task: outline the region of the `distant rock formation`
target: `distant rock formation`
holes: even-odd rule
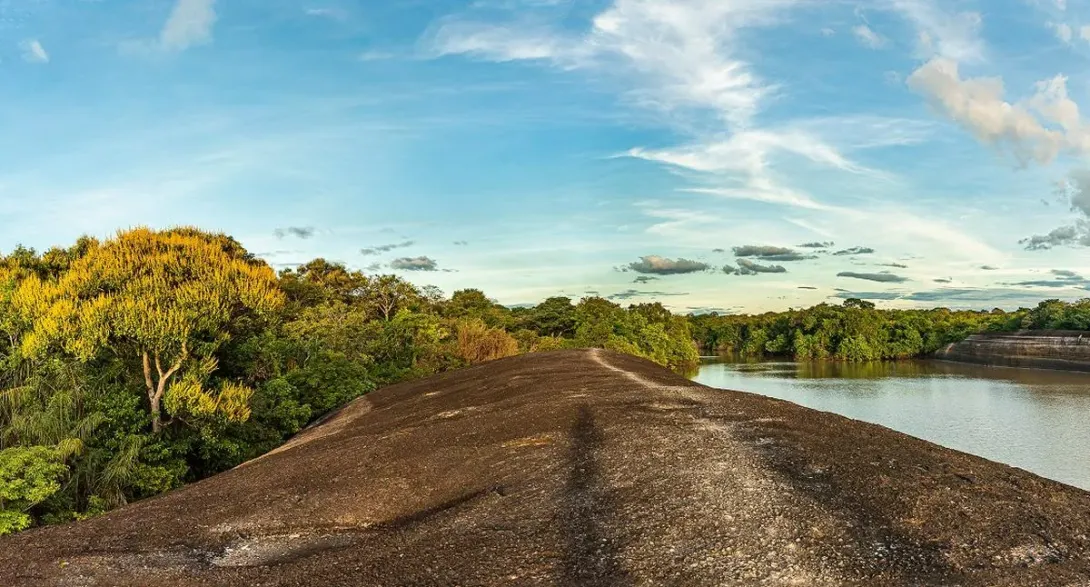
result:
[[[1008,333],[987,333],[973,335],[963,341],[948,345],[936,353],[936,357],[945,360],[1000,366],[1054,369],[1090,372],[1090,331],[1026,330]]]
[[[638,358],[588,349],[523,355],[382,389],[356,401],[276,451],[220,475],[83,522],[34,530],[0,539],[1,586],[349,586],[546,585],[568,586],[703,585],[907,586],[940,585],[1011,587],[1084,585],[1090,574],[1090,493],[869,424],[760,396],[703,387]]]

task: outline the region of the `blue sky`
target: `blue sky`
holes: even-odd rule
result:
[[[230,233],[279,268],[320,256],[373,272],[391,272],[447,291],[476,286],[506,304],[535,302],[552,295],[604,295],[623,303],[657,300],[676,310],[761,311],[799,307],[858,294],[887,307],[1017,307],[1048,298],[1081,299],[1090,283],[1090,127],[1079,108],[1090,101],[1090,5],[1060,0],[475,0],[395,0],[367,2],[340,0],[0,0],[0,249],[70,243],[81,234],[105,236],[124,226],[193,224]]]

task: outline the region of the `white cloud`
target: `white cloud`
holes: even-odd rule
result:
[[[880,48],[886,44],[886,39],[877,33],[868,26],[864,24],[860,24],[852,29],[857,38],[865,45],[873,49]]]
[[[1036,161],[1046,165],[1063,151],[1085,154],[1090,152],[1090,137],[1083,125],[1077,104],[1068,97],[1065,78],[1060,76],[1038,83],[1036,93],[1024,103],[1011,103],[1003,100],[1004,86],[1001,78],[983,78],[961,79],[958,64],[946,58],[937,58],[922,66],[909,77],[908,86],[926,96],[934,106],[971,133],[981,142],[999,147],[1007,146],[1021,162]]]
[[[820,30],[821,34],[826,37],[830,37],[835,35],[837,33],[832,28],[826,27]]]
[[[1074,32],[1071,26],[1065,23],[1048,23],[1048,27],[1052,30],[1058,39],[1065,43],[1071,43],[1073,38]]]
[[[1079,35],[1082,40],[1086,41],[1090,41],[1090,25],[1085,25],[1079,28]]]
[[[785,129],[780,131],[766,130],[737,131],[725,141],[692,145],[678,149],[648,150],[637,148],[629,151],[628,155],[647,160],[657,161],[697,171],[718,173],[743,171],[753,176],[761,175],[768,168],[768,155],[774,151],[790,153],[804,157],[813,162],[852,173],[869,174],[875,173],[852,162],[814,136],[798,130]]]
[[[307,16],[319,17],[342,21],[348,18],[347,12],[339,8],[321,7],[311,7],[313,8],[308,8],[304,11]]]
[[[395,57],[393,53],[375,50],[370,50],[362,53],[357,57],[361,61],[378,61],[391,59]]]
[[[23,60],[32,63],[48,63],[51,59],[39,40],[34,39],[23,41],[20,45]]]
[[[796,0],[617,0],[593,19],[591,29],[583,35],[569,35],[538,27],[499,26],[456,20],[445,20],[425,39],[437,55],[467,54],[494,61],[541,60],[565,69],[585,69],[622,76],[630,85],[628,96],[638,104],[667,113],[706,116],[694,133],[691,125],[678,123],[678,130],[696,135],[688,145],[662,149],[632,148],[626,155],[712,175],[710,180],[724,186],[720,195],[793,205],[812,205],[808,196],[778,185],[768,163],[773,153],[792,153],[824,166],[855,173],[871,173],[843,156],[819,137],[785,125],[777,130],[756,128],[753,121],[768,97],[778,93],[778,87],[761,79],[735,49],[741,29],[777,24],[784,11],[802,2]]]
[[[173,9],[159,36],[159,43],[163,49],[179,51],[184,50],[192,46],[207,43],[211,41],[212,28],[216,19],[214,8],[215,0],[178,0]]]
[[[926,59],[936,56],[945,57],[960,62],[979,62],[985,59],[985,47],[980,35],[982,20],[980,14],[975,12],[964,12],[956,13],[943,11],[935,0],[890,0],[888,6],[901,14],[917,27],[920,55]]]
[[[429,38],[430,46],[438,54],[469,54],[495,61],[546,60],[565,68],[620,65],[641,79],[636,94],[641,103],[653,105],[668,111],[686,107],[708,109],[732,125],[745,125],[759,109],[760,101],[775,89],[757,78],[748,64],[733,55],[732,42],[738,29],[772,23],[775,16],[801,0],[738,0],[731,2],[711,0],[616,0],[614,4],[596,17],[589,32],[579,36],[566,36],[547,29],[519,28],[451,20],[442,23]]]
[[[554,61],[560,64],[573,64],[576,59],[576,53],[581,52],[575,44],[564,40],[545,30],[536,31],[524,30],[471,22],[450,21],[440,26],[434,33],[430,42],[438,55],[459,54],[470,54],[487,60],[500,62],[537,59]]]
[[[723,188],[689,188],[682,191],[709,195],[732,199],[748,200],[813,210],[833,210],[831,207],[814,200],[810,195],[776,184],[764,177],[758,177],[751,180],[741,187]]]

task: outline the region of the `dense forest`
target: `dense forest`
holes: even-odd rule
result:
[[[1034,308],[1006,312],[1000,309],[988,311],[955,311],[944,308],[924,310],[895,310],[877,309],[873,303],[853,298],[844,301],[842,305],[822,304],[806,309],[755,315],[725,315],[711,314],[689,317],[694,338],[702,351],[708,353],[731,353],[750,356],[770,355],[789,356],[799,359],[830,359],[848,361],[866,361],[900,359],[927,355],[950,343],[959,341],[974,333],[992,331],[1011,331],[1023,329],[1059,329],[1090,330],[1090,300],[1068,303],[1053,299],[1044,301]]]
[[[519,353],[571,347],[602,347],[642,356],[674,369],[687,370],[697,363],[697,354],[687,320],[654,303],[621,307],[602,298],[549,298],[535,307],[510,309],[494,302],[478,289],[457,290],[448,298],[432,286],[419,288],[393,275],[367,275],[321,259],[278,274],[228,236],[185,227],[159,231],[137,228],[103,241],[83,237],[74,246],[39,252],[21,247],[0,259],[0,536],[35,525],[81,519],[231,468],[274,448],[316,418],[379,386]]]

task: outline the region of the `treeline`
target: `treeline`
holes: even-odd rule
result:
[[[0,536],[35,525],[81,519],[231,468],[274,448],[316,418],[379,386],[516,354],[569,347],[602,347],[638,355],[678,370],[690,369],[698,360],[688,322],[655,303],[623,308],[601,298],[551,298],[534,307],[508,309],[474,288],[458,291],[448,298],[434,287],[419,288],[393,275],[367,275],[321,259],[278,274],[229,236],[185,228],[157,231],[142,228],[123,232],[104,242],[82,237],[74,246],[41,252],[22,248],[0,258]]]
[[[975,333],[991,331],[1011,331],[1023,329],[1061,329],[1090,330],[1090,299],[1069,303],[1054,299],[1044,301],[1032,309],[1025,308],[1008,312],[998,309],[987,311],[956,311],[943,308],[924,310],[878,310],[873,303],[853,298],[844,301],[842,305],[821,304],[807,309],[756,315],[709,315],[689,316],[694,338],[702,351],[712,353],[732,353],[749,356],[771,355],[788,356],[803,360],[828,359],[847,361],[891,360],[925,356]]]

